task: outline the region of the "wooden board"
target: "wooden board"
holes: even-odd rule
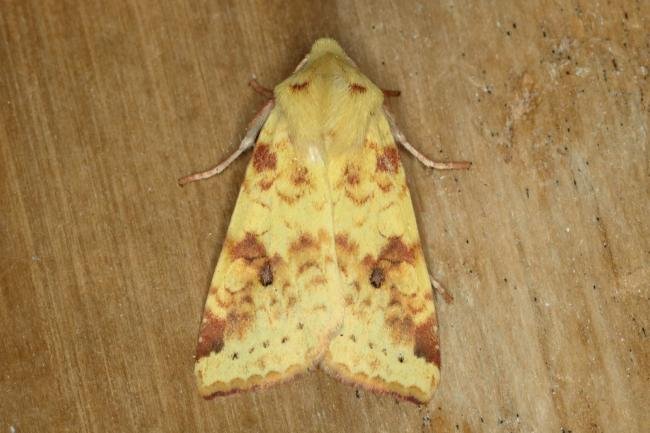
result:
[[[650,372],[650,186],[648,132],[649,2],[412,2],[342,2],[312,6],[300,2],[118,1],[9,1],[0,7],[0,431],[299,432],[353,431],[358,432],[649,432]],[[431,269],[456,298],[453,304],[438,303],[443,361],[441,385],[430,405],[421,407],[345,387],[319,371],[266,391],[204,401],[195,392],[192,357],[207,288],[249,156],[243,157],[219,178],[179,189],[175,178],[217,162],[235,148],[250,118],[264,101],[245,85],[253,74],[270,87],[288,75],[318,36],[334,36],[378,86],[401,89],[402,97],[389,102],[403,131],[424,154],[441,159],[472,159],[472,171],[460,173],[430,172],[402,153]]]

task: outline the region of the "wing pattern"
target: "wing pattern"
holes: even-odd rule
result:
[[[261,132],[254,149],[216,268],[208,295],[197,346],[195,370],[201,392],[204,396],[225,394],[267,385],[287,379],[315,365],[322,355],[332,334],[340,327],[342,304],[338,295],[340,284],[336,263],[331,221],[331,204],[323,165],[305,163],[295,157],[286,130],[286,121],[278,110],[274,109]]]
[[[331,342],[323,362],[325,368],[344,380],[361,384],[378,391],[391,392],[404,397],[420,401],[429,399],[438,382],[440,361],[436,318],[430,281],[420,244],[415,216],[398,153],[387,122],[381,112],[371,118],[364,146],[356,153],[332,162],[329,167],[329,177],[333,190],[334,227],[337,259],[342,281],[342,291],[346,312],[341,330]]]

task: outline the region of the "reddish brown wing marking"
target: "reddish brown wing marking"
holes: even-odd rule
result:
[[[309,82],[307,81],[300,83],[291,84],[290,87],[293,92],[298,92],[303,91],[307,89],[309,85]]]
[[[310,260],[303,263],[298,267],[297,274],[300,275],[304,273],[306,271],[311,268],[315,268],[319,270],[323,270],[321,268],[316,261],[312,260]]]
[[[276,153],[272,149],[271,145],[265,142],[259,141],[255,146],[252,157],[251,164],[257,176],[252,176],[257,179],[256,184],[259,189],[263,191],[268,191],[274,184],[278,177],[278,173],[276,171],[278,163]],[[243,190],[250,190],[246,179],[245,179],[242,186]]]
[[[211,352],[218,353],[221,351],[224,345],[224,333],[226,322],[223,320],[216,318],[211,312],[206,312],[199,334],[199,340],[196,351],[196,359],[199,359],[210,354]]]
[[[259,281],[262,286],[267,286],[273,283],[274,275],[274,269],[282,260],[280,256],[276,253],[271,257],[268,256],[266,249],[253,233],[247,232],[242,240],[229,246],[229,251],[233,260],[242,259],[257,270],[259,277]]]
[[[354,186],[360,184],[360,170],[358,166],[353,164],[348,164],[345,169],[344,174],[345,179],[348,185]]]
[[[405,244],[400,237],[392,236],[382,249],[379,256],[379,260],[385,260],[394,263],[406,262],[414,264],[416,252],[418,248],[417,244],[410,247]]]
[[[414,355],[440,366],[440,360],[439,343],[437,337],[437,322],[435,316],[431,316],[428,320],[416,327],[410,315],[416,312],[409,306],[408,299],[395,288],[386,286],[390,291],[390,299],[387,306],[386,324],[392,330],[394,337],[398,340],[403,340],[413,336],[414,340]],[[376,260],[367,255],[362,262],[369,271],[369,280],[371,285],[378,289],[391,279],[391,273],[400,271],[400,263],[415,264],[419,248],[418,244],[408,245],[404,243],[400,237],[391,237],[384,246]],[[337,236],[337,245],[343,248],[347,247],[349,242],[347,235],[341,234]]]
[[[292,183],[297,186],[307,185],[310,184],[309,177],[309,170],[305,167],[297,167],[293,172],[291,176]]]
[[[362,262],[369,271],[369,280],[372,286],[376,288],[380,288],[386,279],[386,274],[390,275],[390,272],[398,272],[400,263],[405,262],[410,264],[414,264],[418,247],[417,243],[410,247],[405,244],[400,237],[393,236],[389,239],[380,252],[379,256],[375,259],[369,255],[365,256]],[[347,235],[346,237],[340,239],[347,239]]]
[[[356,252],[358,250],[358,246],[355,242],[350,240],[348,234],[344,233],[340,233],[336,235],[335,240],[336,246],[340,248],[345,251],[352,253]]]
[[[262,243],[258,241],[256,236],[252,233],[248,232],[241,241],[234,243],[230,248],[230,254],[233,259],[242,258],[250,262],[256,259],[262,258],[267,256],[266,249]]]
[[[240,240],[227,239],[225,243],[226,252],[234,264],[238,261],[243,262],[245,267],[254,269],[257,274],[257,281],[254,279],[241,281],[241,288],[233,292],[227,287],[211,287],[210,292],[211,296],[217,295],[215,299],[218,305],[227,312],[224,318],[216,317],[210,310],[205,312],[200,331],[196,354],[197,360],[212,353],[219,353],[224,346],[226,340],[232,336],[240,338],[248,332],[254,316],[254,304],[253,295],[255,288],[265,287],[271,285],[274,279],[274,270],[283,261],[277,253],[270,257],[267,249],[254,233],[247,232]]]
[[[312,182],[311,175],[307,167],[297,165],[293,168],[289,177],[292,187],[288,189],[286,185],[276,188],[276,193],[283,202],[289,205],[293,205],[301,199],[311,191],[313,187]]]
[[[415,344],[414,353],[416,357],[424,358],[427,362],[431,362],[439,366],[441,365],[441,358],[439,348],[439,343],[436,330],[437,330],[437,321],[435,316],[431,316],[427,321],[419,326],[415,330]]]
[[[375,182],[384,193],[387,193],[392,190],[396,183],[395,175],[400,171],[400,158],[398,150],[395,146],[387,146],[381,149],[377,149],[377,145],[370,143],[367,147],[374,149],[376,154]],[[402,191],[406,190],[406,184],[402,181]]]
[[[294,241],[290,243],[289,252],[292,262],[297,266],[295,275],[299,277],[305,275],[312,274],[305,288],[306,290],[316,286],[326,285],[328,280],[321,262],[321,252],[324,245],[327,245],[330,239],[329,235],[323,230],[319,230],[318,233],[301,232],[299,236]]]
[[[386,172],[394,174],[398,172],[400,159],[398,150],[394,147],[385,147],[382,152],[377,154],[376,170],[382,172]]]
[[[336,184],[336,188],[343,188],[345,195],[354,203],[358,206],[362,205],[372,198],[372,191],[369,192],[358,188],[361,186],[361,170],[358,164],[351,162],[346,165],[341,177]]]
[[[255,147],[252,160],[253,166],[257,172],[261,172],[267,170],[275,170],[277,163],[277,157],[275,153],[270,150],[270,145],[265,143],[258,142]]]
[[[314,238],[308,233],[301,233],[297,240],[293,242],[290,247],[290,252],[297,253],[310,248],[316,248],[318,244]]]
[[[359,248],[358,244],[350,239],[348,233],[337,233],[335,237],[335,244],[337,256],[340,258],[346,256],[355,257],[357,254]],[[348,270],[345,263],[350,260],[338,260],[338,265],[340,270],[343,274],[348,275]]]

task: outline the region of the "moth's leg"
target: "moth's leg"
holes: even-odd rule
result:
[[[251,121],[245,135],[236,151],[223,161],[214,167],[205,171],[196,173],[183,177],[178,180],[179,185],[183,186],[188,183],[209,178],[222,172],[236,159],[244,152],[253,146],[259,133],[270,113],[274,105],[274,100],[270,99]]]
[[[404,135],[397,126],[392,116],[384,106],[384,111],[389,122],[391,131],[396,142],[398,142],[425,166],[431,168],[443,170],[462,169],[469,169],[472,163],[467,161],[455,161],[443,162],[431,160],[423,155],[413,146],[407,141]]]
[[[398,97],[401,95],[401,91],[399,90],[382,89],[382,90],[384,97]]]
[[[264,96],[269,98],[273,98],[273,90],[266,87],[262,85],[258,82],[256,78],[252,78],[248,83],[251,88],[256,92]]]
[[[453,297],[444,287],[440,282],[438,282],[430,273],[429,277],[430,277],[431,284],[436,292],[441,296],[442,296],[446,303],[452,303],[454,298]]]

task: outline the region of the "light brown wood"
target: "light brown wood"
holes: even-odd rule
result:
[[[324,2],[319,6],[296,2],[100,1],[7,1],[0,8],[0,432],[129,432],[333,432],[645,432],[649,431],[650,372],[650,184],[648,140],[649,3],[641,1],[421,2]],[[443,363],[441,385],[429,407],[421,407],[353,389],[317,372],[269,390],[204,401],[195,390],[192,359],[205,295],[249,156],[242,157],[217,178],[178,188],[177,177],[214,164],[235,150],[251,118],[265,101],[246,85],[254,75],[270,86],[289,74],[318,36],[334,36],[378,87],[401,89],[401,96],[387,101],[403,133],[423,154],[436,160],[472,160],[469,172],[431,172],[403,150],[402,155],[432,273],[456,299],[452,304],[438,303]]]

